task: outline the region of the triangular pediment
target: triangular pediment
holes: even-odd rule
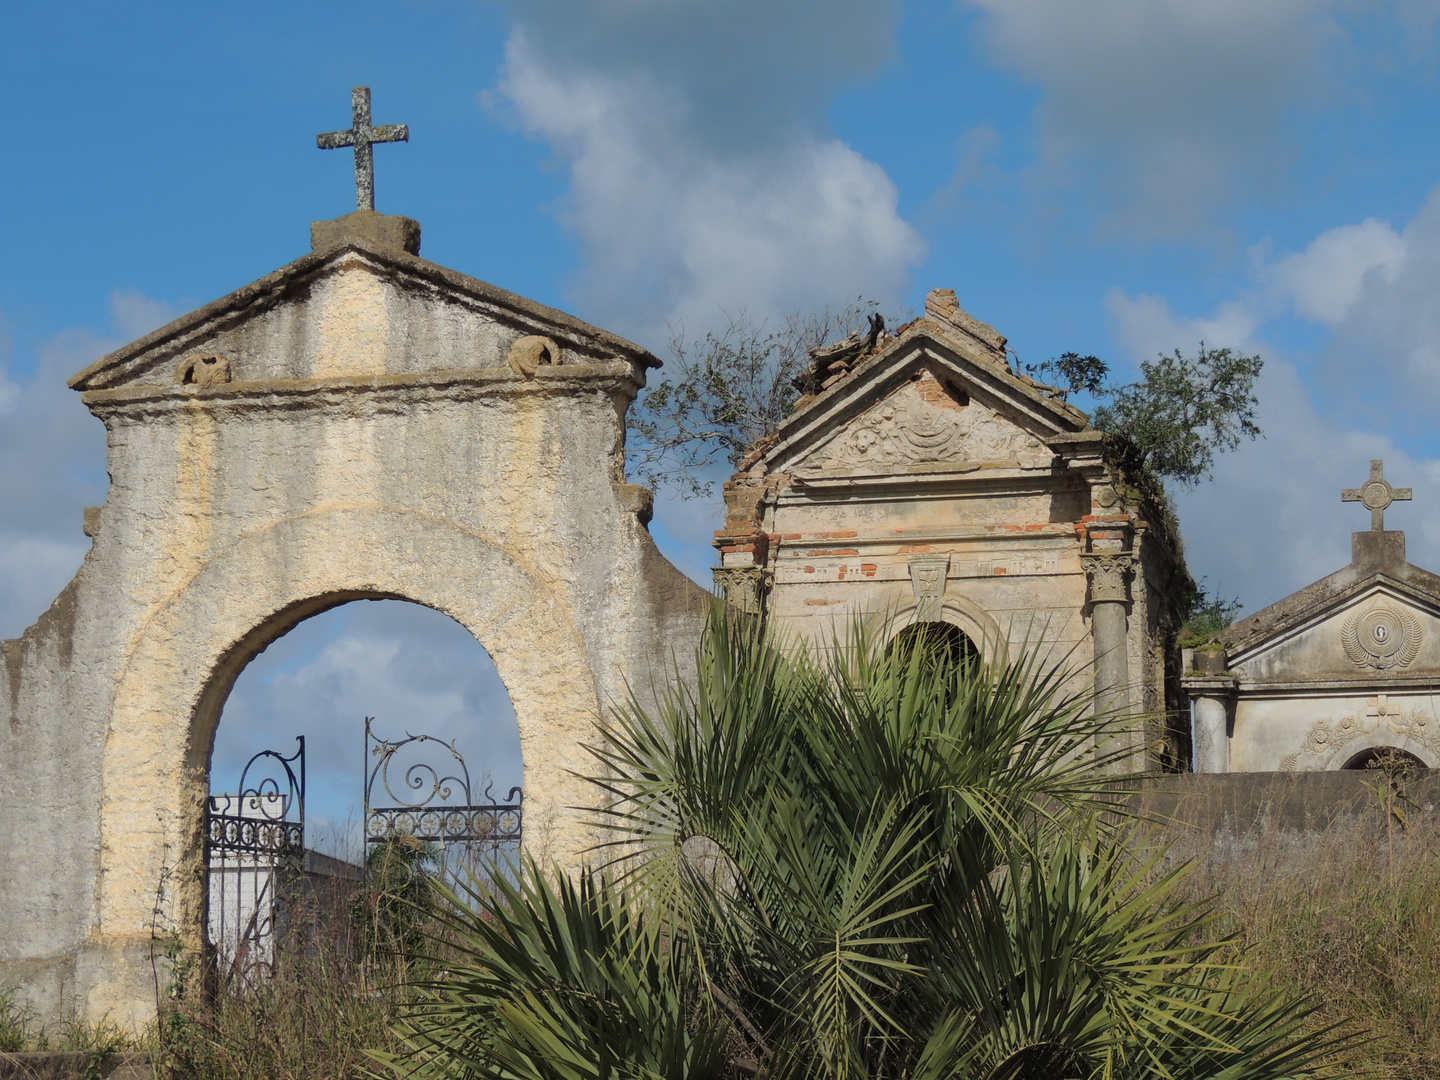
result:
[[[1440,673],[1440,602],[1378,577],[1336,596],[1334,603],[1310,611],[1307,616],[1276,627],[1267,636],[1250,640],[1230,654],[1229,667],[1247,681],[1326,682],[1413,677]]]
[[[763,458],[769,472],[784,471],[798,476],[958,470],[967,471],[988,466],[1045,467],[1056,456],[1046,440],[1087,428],[1083,413],[1016,376],[1003,364],[921,320],[840,381],[800,408],[783,424]]]
[[[391,247],[355,237],[336,247],[312,253],[104,357],[75,376],[69,385],[83,391],[170,385],[189,381],[198,363],[205,377],[220,371],[223,383],[247,383],[417,374],[506,367],[516,342],[525,337],[549,338],[559,354],[544,361],[585,365],[623,359],[649,368],[659,362],[642,348],[558,311]]]

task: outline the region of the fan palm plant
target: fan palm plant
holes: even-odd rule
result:
[[[1179,902],[1180,877],[1118,811],[1113,729],[1072,675],[1027,649],[1016,662],[993,662],[927,647],[924,637],[887,651],[859,623],[817,655],[781,641],[761,624],[716,614],[709,620],[693,685],[677,681],[653,709],[633,699],[598,736],[608,838],[591,869],[572,880],[527,863],[517,883],[447,895],[448,938],[461,956],[427,984],[403,1021],[411,1055],[384,1063],[404,1075],[530,1080],[729,1076],[1021,1080],[1151,1077],[1240,1080],[1307,1076],[1347,1045],[1332,1032],[1307,1032],[1308,1006],[1274,994],[1223,960],[1234,948],[1209,940],[1205,910]]]

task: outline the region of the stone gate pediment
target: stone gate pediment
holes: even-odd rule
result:
[[[384,377],[394,379],[448,372],[506,369],[528,378],[540,367],[600,364],[621,361],[651,368],[659,362],[643,348],[556,310],[365,237],[346,237],[342,243],[316,251],[100,359],[70,380],[73,389],[88,391],[178,386],[201,391],[227,384]]]

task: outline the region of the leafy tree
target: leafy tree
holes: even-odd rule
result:
[[[628,421],[627,448],[633,473],[647,486],[670,485],[686,498],[708,496],[714,484],[703,475],[722,460],[733,466],[751,449],[775,432],[799,399],[803,377],[810,365],[810,351],[857,333],[875,305],[859,300],[841,309],[791,315],[776,329],[743,313],[729,320],[722,330],[708,332],[698,341],[687,338],[683,328],[672,333],[670,357],[659,379],[632,408]]]
[[[1179,350],[1142,363],[1140,381],[1123,384],[1110,383],[1108,366],[1098,357],[1068,353],[1031,369],[1037,374],[1056,379],[1065,393],[1084,393],[1099,403],[1090,414],[1094,426],[1112,437],[1117,463],[1132,477],[1153,476],[1189,489],[1210,476],[1216,453],[1237,448],[1242,441],[1263,435],[1255,420],[1258,404],[1253,388],[1263,366],[1262,357],[1238,355],[1228,348],[1210,349],[1201,341],[1196,357],[1188,359]]]
[[[397,1075],[453,1080],[707,1080],[722,1077],[941,1080],[1279,1080],[1309,1076],[1349,1045],[1332,1031],[1308,1032],[1311,1007],[1280,996],[1233,962],[1237,944],[1212,940],[1206,909],[1179,899],[1184,869],[1166,869],[1163,854],[1114,821],[1113,752],[1099,751],[1117,719],[1097,715],[1066,673],[1028,656],[1003,664],[930,648],[925,637],[887,651],[858,628],[818,659],[780,643],[761,625],[713,616],[701,647],[696,685],[674,687],[655,711],[633,702],[601,733],[599,786],[609,795],[602,866],[572,879],[526,863],[517,881],[446,895],[446,970],[421,987],[400,1028],[407,1052],[378,1059]]]

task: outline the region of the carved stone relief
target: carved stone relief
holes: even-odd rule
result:
[[[933,622],[941,620],[941,612],[950,562],[950,554],[912,556],[908,563],[917,608],[915,617],[917,622]]]
[[[180,385],[193,386],[200,389],[231,382],[231,372],[229,360],[223,356],[216,354],[193,354],[183,359],[178,366],[176,372],[176,383]]]
[[[899,465],[972,460],[1013,460],[1022,456],[1037,456],[1049,454],[1041,442],[974,400],[960,408],[928,403],[912,382],[838,434],[805,464],[821,468],[853,468],[869,465]]]
[[[1342,628],[1342,643],[1347,656],[1356,666],[1384,671],[1406,667],[1415,659],[1423,640],[1423,631],[1417,618],[1405,609],[1382,604],[1351,617]]]
[[[715,586],[727,603],[741,611],[759,616],[763,610],[763,599],[764,571],[762,567],[730,567],[712,569]]]
[[[1129,552],[1099,554],[1090,553],[1081,555],[1082,564],[1089,580],[1091,601],[1096,603],[1109,602],[1126,602],[1130,601],[1129,580],[1134,568],[1134,556]]]
[[[1333,723],[1326,719],[1317,720],[1305,733],[1300,751],[1286,756],[1280,765],[1281,771],[1293,771],[1297,768],[1301,754],[1315,758],[1328,758],[1356,739],[1387,729],[1396,735],[1425,747],[1440,756],[1440,732],[1428,717],[1415,713],[1406,713],[1400,706],[1389,703],[1385,694],[1368,699],[1364,715],[1347,716]]]

